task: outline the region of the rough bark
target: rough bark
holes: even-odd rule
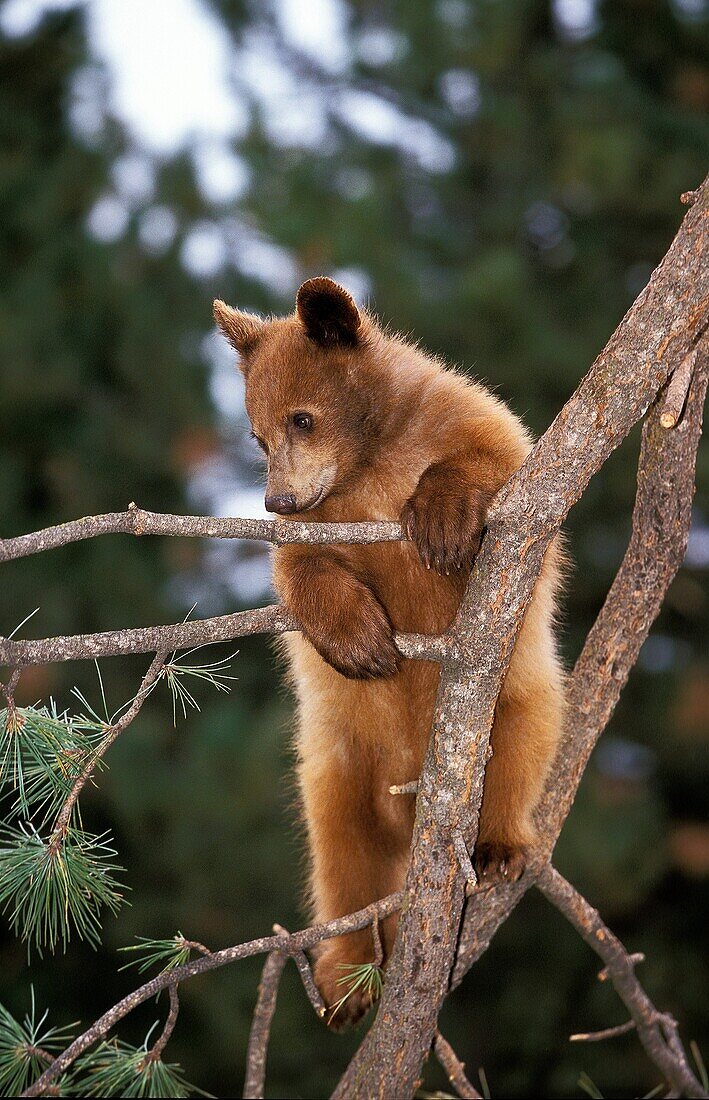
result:
[[[405,892],[409,903],[404,909],[378,1015],[333,1095],[338,1100],[412,1097],[434,1035],[437,1017],[449,987],[455,957],[464,898],[464,885],[452,839],[455,828],[462,832],[470,848],[474,844],[494,708],[516,637],[546,550],[572,505],[580,498],[590,479],[648,408],[662,386],[696,344],[708,321],[709,271],[703,251],[709,192],[706,181],[665,257],[585,378],[519,471],[501,491],[496,519],[491,523],[450,636],[450,657],[443,663],[431,741],[419,787],[411,862]]]
[[[680,426],[668,431],[661,427],[660,418],[663,402],[659,396],[644,426],[630,541],[620,567],[596,621],[589,634],[568,683],[567,735],[555,763],[537,816],[543,841],[543,854],[549,857],[570,809],[591,752],[610,719],[641,648],[660,609],[667,590],[683,560],[690,526],[697,450],[701,436],[703,412],[709,369],[709,353],[705,336]],[[498,927],[504,922],[533,881],[531,875],[513,886],[479,893],[469,899],[452,982],[457,983],[488,946]]]

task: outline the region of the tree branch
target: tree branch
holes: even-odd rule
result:
[[[446,1073],[458,1096],[467,1100],[482,1100],[481,1094],[474,1087],[465,1074],[465,1066],[459,1059],[451,1046],[438,1029],[436,1029],[433,1044],[433,1049],[440,1064]]]
[[[200,620],[188,621],[170,625],[122,629],[98,633],[31,640],[0,639],[0,665],[14,666],[18,670],[28,666],[75,660],[93,660],[103,657],[185,649],[200,645],[234,640],[239,637],[265,633],[277,634],[299,629],[299,624],[280,604]],[[402,655],[411,659],[446,661],[447,636],[432,637],[416,634],[395,634],[395,641]]]
[[[272,520],[246,519],[226,517],[198,517],[155,513],[141,509],[132,502],[126,511],[83,518],[12,538],[0,539],[0,562],[17,559],[76,542],[108,534],[157,535],[181,537],[200,537],[266,541],[276,546],[298,543],[314,545],[327,544],[363,544],[406,540],[400,525],[394,522],[313,523],[292,519]]]
[[[381,920],[397,911],[402,905],[403,893],[394,893],[356,912],[329,922],[312,926],[292,934],[282,932],[213,952],[179,966],[165,970],[125,997],[106,1012],[89,1028],[56,1057],[43,1073],[22,1095],[27,1096],[39,1096],[45,1093],[51,1082],[68,1068],[84,1051],[106,1035],[111,1028],[137,1007],[164,989],[178,984],[190,978],[255,955],[279,951],[295,956],[326,940],[366,928],[377,918]]]
[[[667,590],[684,558],[690,526],[696,462],[709,369],[705,337],[692,382],[681,427],[674,431],[663,430],[660,423],[660,401],[656,401],[643,428],[631,535],[626,553],[601,610],[585,642],[568,683],[566,735],[552,769],[537,815],[542,843],[541,861],[548,860],[572,805],[590,755],[610,719],[641,648],[659,612]],[[534,880],[531,874],[513,886],[500,887],[485,894],[475,893],[468,901],[453,978],[454,987],[488,947],[494,935]]]
[[[452,839],[454,828],[461,829],[469,851],[476,840],[486,758],[495,705],[522,619],[548,547],[570,508],[581,496],[592,476],[647,410],[656,395],[705,330],[709,314],[709,272],[702,247],[709,204],[709,179],[686,216],[667,254],[595,363],[517,474],[513,476],[497,497],[497,518],[490,524],[451,633],[467,662],[442,669],[430,744],[419,786],[412,856],[405,889],[407,897],[377,1017],[334,1093],[336,1100],[412,1096],[432,1038],[440,1008],[449,990],[464,899],[464,885]],[[482,907],[490,936],[510,907],[504,904]],[[547,822],[555,836],[565,816],[555,807]],[[575,750],[562,761],[573,773],[579,757]],[[513,905],[526,887],[509,888]]]
[[[538,875],[536,885],[548,900],[557,907],[583,938],[602,959],[615,988],[630,1013],[641,1042],[652,1061],[664,1075],[668,1083],[681,1095],[704,1098],[708,1095],[690,1068],[678,1034],[677,1024],[673,1017],[656,1009],[641,986],[635,974],[634,963],[622,944],[603,922],[597,912],[549,863]],[[609,1029],[616,1034],[620,1029]],[[607,1032],[597,1037],[606,1037]]]
[[[280,979],[288,957],[288,953],[278,950],[269,954],[264,965],[251,1025],[247,1049],[247,1065],[243,1095],[246,1100],[260,1100],[264,1097],[267,1051]],[[278,925],[274,925],[274,931],[279,936],[288,936],[287,932]]]

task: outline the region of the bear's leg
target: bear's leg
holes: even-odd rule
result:
[[[536,840],[536,832],[532,816],[557,749],[562,728],[563,696],[556,682],[555,670],[551,668],[549,682],[539,684],[528,694],[518,697],[502,695],[499,700],[492,732],[493,754],[486,768],[479,835],[475,851],[475,865],[479,880],[484,882],[517,880],[523,872]]]
[[[299,775],[310,848],[313,915],[316,922],[325,922],[355,911],[402,888],[408,859],[413,807],[404,804],[413,800],[389,795],[388,786],[392,780],[377,768],[376,753],[371,760],[351,736],[333,744],[333,728],[329,728],[330,751],[323,753],[321,739],[313,738],[322,751],[301,757]],[[357,932],[326,941],[318,948],[314,971],[315,979],[329,1010],[328,1023],[337,1031],[356,1023],[374,1003],[368,988],[355,989],[336,1009],[356,975],[352,968],[375,962],[375,943],[371,926]],[[385,960],[393,940],[396,919],[388,918],[379,929]]]

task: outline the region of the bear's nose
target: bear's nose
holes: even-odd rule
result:
[[[281,494],[279,495],[269,496],[265,498],[265,507],[267,511],[283,515],[292,514],[296,512],[297,508],[295,496],[291,494]]]

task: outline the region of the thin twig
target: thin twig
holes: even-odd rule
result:
[[[392,795],[397,795],[416,794],[418,789],[418,779],[401,785],[391,785],[388,792]]]
[[[274,1015],[279,984],[284,967],[288,959],[288,953],[277,949],[268,955],[263,968],[251,1025],[247,1049],[247,1062],[243,1095],[246,1100],[260,1100],[264,1097],[267,1052],[272,1021]],[[277,935],[288,938],[288,931],[275,924],[274,929]]]
[[[74,783],[70,792],[62,806],[56,819],[52,832],[51,845],[58,849],[66,833],[74,807],[82,790],[92,774],[96,766],[108,749],[136,717],[163,667],[167,654],[164,650],[160,650],[151,663],[142,681],[138,692],[131,705],[121,718],[107,728],[106,733],[100,743],[90,755],[89,759]]]
[[[327,1012],[327,1008],[315,983],[309,961],[304,951],[292,951],[291,954],[296,964],[304,988],[310,1002],[317,1016],[323,1018]],[[276,933],[283,935],[289,935],[288,930],[278,924],[274,924],[273,928]]]
[[[603,922],[598,912],[548,863],[538,874],[536,885],[548,900],[557,907],[604,962],[615,989],[628,1010],[637,1029],[640,1040],[650,1058],[663,1074],[670,1085],[683,1096],[707,1098],[707,1094],[691,1069],[679,1037],[676,1021],[668,1014],[659,1012],[652,1003],[637,979],[631,958],[622,944]]]
[[[353,913],[326,923],[312,926],[287,936],[271,935],[210,953],[200,958],[162,972],[125,997],[106,1012],[68,1046],[22,1095],[27,1096],[38,1096],[43,1094],[52,1080],[67,1069],[83,1052],[104,1036],[121,1020],[137,1007],[164,989],[193,977],[259,954],[283,951],[290,955],[307,950],[324,941],[368,927],[376,916],[382,919],[401,909],[403,893],[396,893]]]
[[[585,1033],[577,1033],[570,1035],[569,1041],[574,1042],[595,1042],[620,1036],[628,1033],[636,1028],[635,1020],[631,1019],[623,1024],[597,1031]]]
[[[179,1011],[179,1000],[177,990],[177,983],[169,985],[168,989],[170,1004],[168,1015],[162,1032],[147,1054],[145,1060],[154,1062],[160,1059],[166,1045],[173,1033]]]
[[[482,1100],[481,1095],[470,1082],[465,1073],[465,1066],[460,1060],[451,1046],[437,1028],[434,1037],[433,1048],[437,1058],[458,1096],[467,1100]]]

